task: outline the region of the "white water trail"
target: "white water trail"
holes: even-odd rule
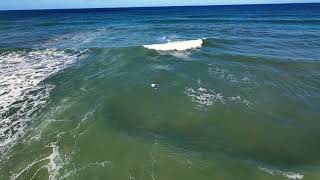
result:
[[[22,176],[22,175],[30,170],[33,166],[38,164],[44,161],[48,161],[48,164],[42,166],[36,170],[31,179],[33,179],[39,172],[41,170],[46,168],[48,172],[49,178],[48,176],[48,180],[55,180],[57,179],[59,175],[59,171],[62,167],[63,164],[59,154],[59,147],[55,142],[46,147],[52,148],[52,154],[49,155],[49,156],[33,162],[23,169],[18,173],[13,175],[10,179],[13,180],[15,180]]]
[[[295,179],[293,180],[303,179],[304,177],[305,176],[299,173],[289,172],[285,172],[275,169],[271,169],[263,167],[259,167],[259,169],[272,175],[280,175],[289,179]]]
[[[38,109],[46,103],[49,97],[50,92],[54,89],[53,85],[41,83],[50,76],[68,67],[86,54],[86,50],[81,51],[67,50],[46,49],[44,50],[25,50],[11,51],[9,50],[3,53],[0,53],[0,155],[1,153],[0,159],[2,159],[11,147],[15,144],[17,140],[25,134],[25,130],[27,126],[27,122],[34,116]]]

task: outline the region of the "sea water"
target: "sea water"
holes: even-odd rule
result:
[[[320,4],[290,4],[281,5],[216,6],[106,9],[19,11],[0,11],[0,180],[39,179],[56,180],[60,179],[169,180],[218,180],[320,179],[320,130]]]

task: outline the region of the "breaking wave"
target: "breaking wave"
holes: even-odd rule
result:
[[[199,39],[195,40],[179,41],[164,43],[165,44],[160,44],[144,45],[142,46],[148,49],[151,49],[161,51],[184,51],[189,49],[193,49],[202,47],[203,41],[202,39]]]

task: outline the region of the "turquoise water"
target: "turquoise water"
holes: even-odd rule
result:
[[[23,11],[0,11],[0,179],[85,179],[175,180],[218,179],[268,180],[273,179],[320,179],[319,109],[320,105],[320,65],[319,61],[320,39],[320,4],[227,6],[119,9]]]

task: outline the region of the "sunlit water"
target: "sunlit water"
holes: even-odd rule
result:
[[[320,179],[320,121],[320,4],[300,4],[291,5],[188,7],[124,9],[65,10],[40,11],[0,12],[0,180],[45,179],[54,180],[63,179],[86,180],[90,179],[169,180],[218,180]]]

